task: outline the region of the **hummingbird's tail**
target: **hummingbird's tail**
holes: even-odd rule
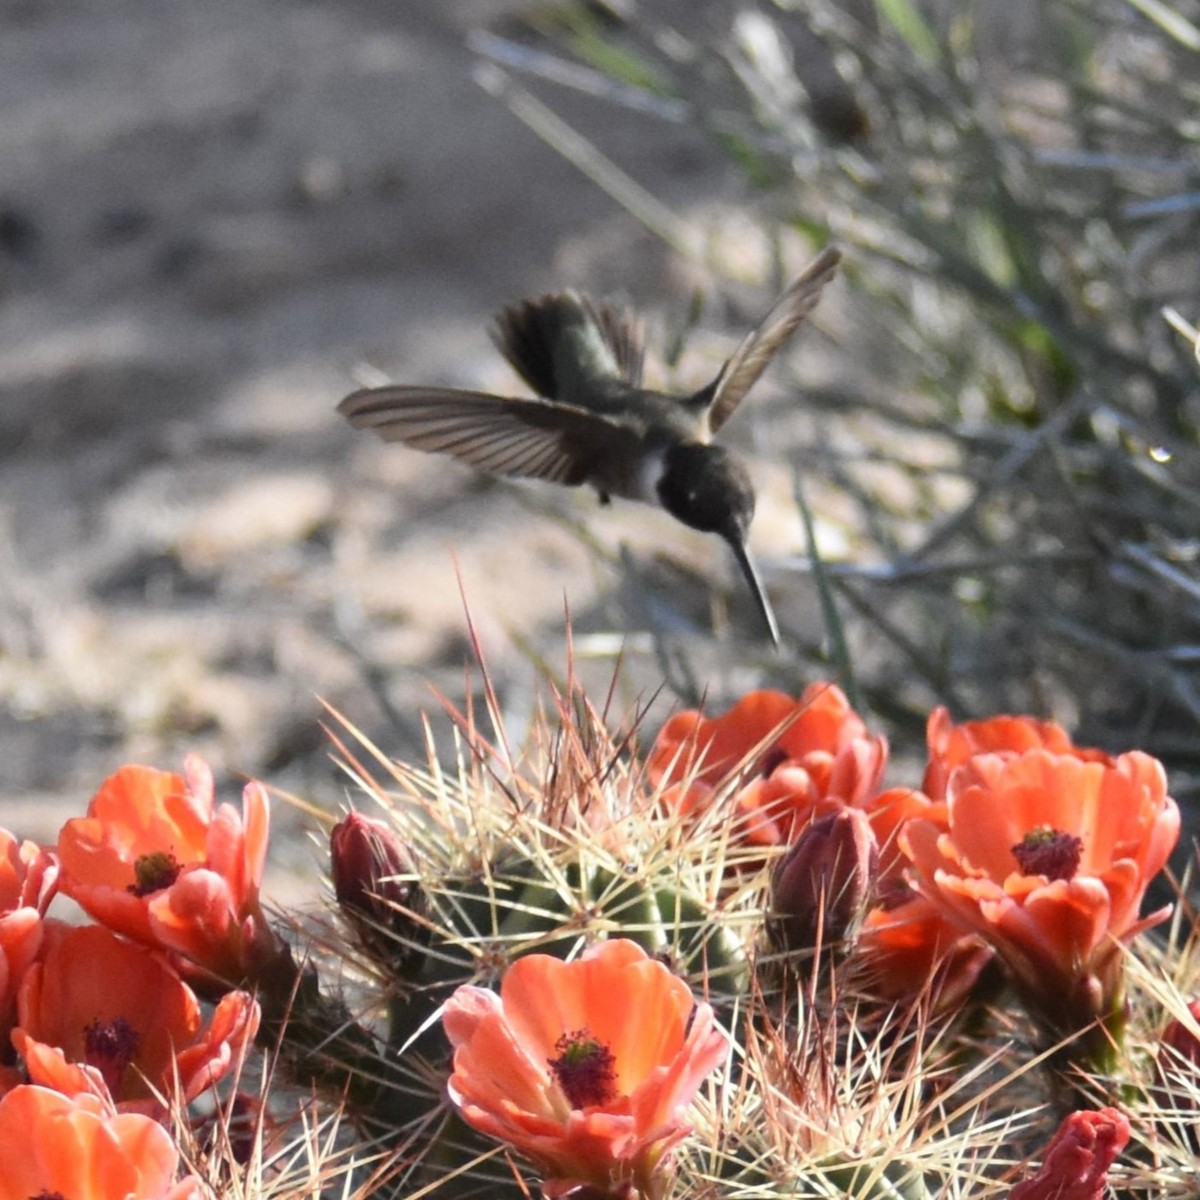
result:
[[[748,585],[774,646],[780,647],[780,632],[775,615],[755,564],[743,540],[735,536],[730,536],[725,538],[732,549]]]
[[[631,311],[621,312],[571,291],[547,295],[508,306],[498,315],[491,333],[494,343],[516,371],[540,397],[571,403],[591,383],[615,379],[640,387],[645,346],[641,324]]]

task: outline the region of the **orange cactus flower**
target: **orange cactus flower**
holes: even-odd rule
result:
[[[1121,1000],[1120,944],[1165,916],[1167,909],[1143,920],[1137,916],[1146,887],[1165,863],[1178,838],[1179,810],[1166,791],[1165,773],[1156,759],[1135,751],[1103,762],[1038,749],[1015,755],[977,754],[949,776],[945,823],[921,818],[909,821],[900,832],[900,844],[914,865],[913,884],[945,914],[978,933],[1002,958],[1030,1009],[1058,1034],[1076,1033],[1098,1016],[1113,1017]]]
[[[56,890],[58,869],[56,858],[30,841],[22,843],[8,831],[0,829],[0,1069],[12,1065],[10,1035],[15,1016],[17,992],[25,973],[33,963],[41,946],[44,914]]]
[[[261,785],[252,782],[244,790],[242,816],[229,804],[214,806],[212,773],[197,756],[188,756],[182,775],[136,765],[124,766],[105,781],[89,805],[87,817],[69,820],[60,832],[58,848],[63,870],[62,889],[100,922],[147,945],[167,947],[210,975],[231,983],[242,979],[257,956],[266,956],[273,940],[258,902],[269,826],[267,797]]]
[[[52,853],[30,841],[21,842],[6,830],[0,828],[0,913],[6,913],[21,908],[32,908],[44,915],[57,889],[58,861]]]
[[[722,716],[705,719],[697,709],[677,714],[666,722],[648,756],[647,769],[652,784],[663,788],[664,801],[683,813],[704,808],[716,788],[732,778],[740,781],[736,804],[741,816],[739,836],[750,845],[789,845],[812,818],[846,805],[861,807],[878,790],[887,759],[887,740],[880,735],[871,735],[838,686],[824,682],[811,684],[797,701],[781,692],[766,690],[747,694]]]
[[[929,753],[921,791],[894,788],[872,799],[867,806],[880,848],[880,905],[867,914],[857,951],[872,991],[893,1000],[920,995],[930,988],[939,1008],[954,1007],[967,997],[993,953],[942,907],[911,891],[905,881],[909,860],[900,848],[899,834],[909,820],[921,819],[947,829],[946,789],[950,775],[977,755],[996,754],[1009,758],[1037,748],[1090,760],[1104,760],[1101,752],[1077,748],[1061,725],[1027,716],[1003,715],[955,724],[943,706],[930,713],[925,731]]]
[[[855,956],[869,993],[893,1001],[929,995],[938,1009],[954,1009],[970,992],[992,953],[973,936],[909,886],[905,877],[910,862],[899,846],[899,834],[909,820],[921,819],[945,825],[946,806],[911,788],[893,788],[880,793],[869,802],[867,812],[879,849],[878,879],[875,891],[876,903],[868,912],[859,933]]]
[[[993,956],[992,951],[919,893],[896,891],[892,907],[877,905],[868,912],[859,933],[855,957],[867,992],[888,1001],[911,1001],[927,995],[935,1011],[954,1011],[967,999]]]
[[[924,793],[915,789],[898,787],[885,790],[872,798],[867,805],[867,811],[880,852],[879,869],[879,887],[885,891],[902,882],[910,862],[899,846],[899,833],[908,821],[920,818],[945,825],[947,817],[945,802],[934,801]]]
[[[73,928],[49,921],[44,955],[27,973],[18,998],[18,1026],[11,1035],[33,1082],[71,1095],[83,1092],[114,1099],[121,1109],[161,1116],[172,1097],[189,1102],[226,1074],[257,1031],[258,1005],[247,993],[232,992],[223,997],[207,1027],[202,1025],[199,1001],[160,953],[126,941],[100,926]]]
[[[933,710],[927,720],[926,735],[928,750],[928,763],[922,787],[925,793],[937,801],[944,798],[948,779],[953,770],[977,754],[998,753],[1013,755],[1036,749],[1044,749],[1056,754],[1069,754],[1088,760],[1104,760],[1108,757],[1098,750],[1076,747],[1067,731],[1056,723],[1024,715],[999,715],[985,719],[954,724],[944,706]]]
[[[442,1022],[455,1051],[449,1094],[466,1121],[478,1130],[512,1144],[539,1167],[546,1196],[561,1196],[577,1187],[596,1188],[595,1195],[628,1194],[630,1188],[647,1197],[659,1196],[664,1185],[662,1159],[690,1130],[685,1111],[705,1077],[727,1056],[727,1042],[707,1004],[696,1003],[687,985],[630,940],[603,941],[572,963],[536,953],[518,959],[505,974],[499,993],[469,985],[458,988],[447,1003]]]
[[[200,1200],[200,1183],[191,1175],[177,1182],[179,1151],[166,1130],[151,1118],[138,1114],[115,1114],[93,1095],[71,1097],[40,1087],[22,1084],[0,1098],[0,1200],[29,1200],[33,1197],[68,1197],[72,1200]]]

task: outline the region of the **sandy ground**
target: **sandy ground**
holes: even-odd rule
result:
[[[592,497],[505,485],[351,431],[333,410],[365,364],[398,379],[504,389],[517,386],[486,338],[489,315],[511,298],[561,285],[625,294],[654,312],[681,312],[699,278],[474,82],[465,32],[514,8],[503,2],[183,2],[6,0],[0,10],[0,695],[0,823],[47,840],[65,816],[79,813],[104,775],[126,760],[173,767],[189,749],[209,758],[229,798],[249,775],[334,808],[344,795],[318,724],[323,696],[400,754],[413,750],[430,680],[460,696],[467,648],[458,574],[497,678],[515,705],[534,688],[527,643],[561,666],[564,602],[582,632],[621,631],[646,595],[617,568],[603,565],[565,525],[585,517],[610,551],[627,542],[644,563],[674,532],[665,518],[628,506],[597,514]],[[741,182],[701,134],[558,91],[547,97],[628,171],[683,214],[737,204]],[[675,552],[725,573],[723,551],[699,536],[671,541]],[[276,850],[306,873],[314,852],[295,837]],[[280,809],[278,822],[295,833],[307,819]]]

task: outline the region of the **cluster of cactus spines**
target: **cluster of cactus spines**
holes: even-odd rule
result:
[[[495,747],[465,731],[475,756],[455,776],[434,767],[422,771],[380,759],[389,779],[386,791],[355,761],[350,765],[358,783],[375,799],[388,827],[411,856],[414,869],[393,879],[414,889],[407,904],[395,904],[390,933],[400,944],[393,957],[413,959],[396,981],[401,991],[435,990],[465,982],[494,982],[514,955],[535,951],[568,955],[595,938],[617,934],[633,939],[695,982],[733,977],[745,972],[744,945],[736,934],[739,923],[749,928],[753,915],[722,885],[723,862],[703,838],[679,839],[634,766],[624,760],[592,711],[589,740],[579,736],[577,713],[560,711],[559,738],[536,776],[497,768]]]
[[[709,1001],[735,1014],[749,983],[754,944],[761,926],[762,891],[726,875],[728,840],[683,836],[625,746],[630,735],[614,736],[578,690],[555,696],[555,710],[534,722],[531,751],[520,767],[502,737],[484,738],[471,714],[455,714],[455,768],[442,768],[431,744],[429,765],[419,768],[391,761],[350,726],[330,730],[349,778],[374,803],[370,817],[353,813],[333,832],[335,891],[366,979],[385,1015],[384,1055],[399,1074],[378,1091],[363,1118],[374,1133],[387,1122],[404,1131],[403,1149],[413,1160],[403,1186],[425,1185],[496,1148],[485,1143],[446,1108],[441,1092],[449,1067],[449,1049],[438,1018],[446,999],[462,984],[494,985],[517,956],[535,952],[570,958],[601,938],[629,938],[671,968]],[[472,1187],[486,1177],[493,1188],[512,1173],[496,1155],[468,1173]],[[357,871],[357,880],[339,880],[339,866]],[[451,1181],[441,1195],[460,1190]]]
[[[714,1008],[733,1041],[729,1068],[701,1090],[688,1151],[677,1156],[676,1196],[848,1196],[868,1200],[990,1200],[1045,1140],[1045,1087],[1034,1026],[1009,1012],[948,1014],[930,995],[891,1007],[869,993],[854,957],[855,918],[871,888],[874,867],[852,819],[813,823],[808,847],[733,849],[734,784],[695,815],[680,815],[651,784],[631,747],[632,730],[616,736],[576,689],[559,695],[530,725],[529,749],[519,762],[501,734],[486,739],[471,716],[457,715],[451,768],[440,766],[431,737],[428,766],[393,763],[349,725],[331,732],[345,768],[372,815],[353,813],[334,831],[334,878],[343,920],[334,953],[365,968],[356,984],[364,1017],[328,1031],[325,1084],[341,1065],[347,1108],[388,1163],[380,1196],[528,1194],[521,1167],[505,1148],[475,1132],[458,1117],[445,1096],[452,1054],[439,1017],[446,1000],[464,983],[495,987],[515,960],[529,952],[572,958],[602,939],[632,939],[683,979]],[[1191,1163],[1197,1089],[1168,1074],[1156,1102],[1177,1112],[1165,1122],[1148,1115],[1155,1096],[1147,1090],[1144,1150],[1158,1165],[1157,1181]],[[1197,976],[1200,948],[1179,930],[1174,951],[1130,973],[1130,988],[1157,995],[1157,1011],[1178,1009]],[[798,871],[797,862],[828,846],[827,873]],[[1136,1030],[1152,1059],[1163,1030]]]
[[[484,739],[471,717],[458,716],[456,770],[442,769],[435,758],[420,769],[390,761],[350,728],[336,739],[347,773],[376,806],[370,821],[389,872],[361,899],[341,906],[386,1011],[386,1056],[400,1067],[401,1084],[381,1091],[366,1122],[374,1131],[393,1121],[411,1162],[402,1185],[424,1187],[478,1159],[476,1167],[441,1185],[446,1195],[478,1186],[515,1187],[500,1149],[483,1141],[445,1108],[441,1093],[450,1055],[438,1018],[444,1001],[463,983],[494,985],[517,956],[533,952],[569,957],[600,938],[630,938],[667,965],[715,1008],[740,1045],[730,1077],[700,1104],[695,1161],[682,1168],[681,1194],[794,1194],[798,1177],[812,1174],[814,1195],[896,1196],[908,1200],[930,1195],[916,1160],[899,1149],[891,1112],[915,1122],[930,1078],[919,1085],[905,1063],[921,1053],[925,1025],[893,1023],[886,1047],[874,1040],[883,1017],[857,1019],[836,945],[827,947],[832,966],[817,990],[810,953],[767,937],[771,855],[755,851],[741,871],[729,832],[732,806],[720,799],[689,824],[663,804],[626,747],[630,734],[611,736],[602,717],[576,692],[556,695],[555,709],[534,722],[530,757],[519,768],[502,737]],[[877,1115],[851,1142],[817,1134],[864,1110]],[[366,767],[351,742],[372,759]],[[779,969],[792,958],[797,970]]]

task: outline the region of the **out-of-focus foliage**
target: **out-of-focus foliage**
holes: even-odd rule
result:
[[[1129,3],[834,3],[818,0],[749,4],[631,0],[539,12],[538,31],[522,42],[480,42],[491,58],[594,92],[599,103],[635,104],[671,121],[699,123],[726,147],[746,179],[745,216],[776,250],[776,284],[816,245],[835,238],[846,250],[845,287],[817,317],[836,349],[807,335],[791,376],[804,378],[804,416],[791,400],[741,420],[770,422],[770,451],[794,467],[820,526],[838,528],[840,545],[823,548],[823,573],[833,584],[860,689],[877,708],[902,718],[934,696],[964,711],[1047,710],[1076,725],[1084,739],[1123,747],[1136,740],[1181,772],[1196,768],[1200,689],[1200,378],[1193,346],[1162,318],[1167,305],[1193,323],[1200,314],[1200,82],[1200,5]],[[836,639],[800,632],[805,613],[817,610],[810,557],[770,573],[797,655],[821,659]]]

